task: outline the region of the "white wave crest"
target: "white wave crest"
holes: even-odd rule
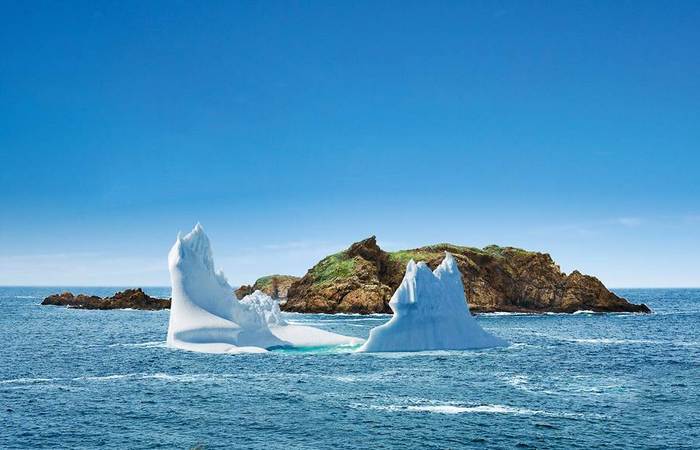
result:
[[[51,382],[59,380],[58,378],[17,378],[15,379],[10,379],[0,380],[0,384],[27,384],[42,383]]]
[[[100,376],[85,376],[73,378],[74,381],[99,381],[97,382],[106,381],[110,381],[129,378],[133,378],[138,376],[140,374],[132,373],[126,374],[115,374]]]
[[[420,412],[440,414],[463,414],[467,413],[478,414],[499,414],[522,415],[535,415],[557,417],[571,417],[573,414],[559,412],[553,412],[496,404],[487,404],[471,406],[447,403],[443,404],[429,404],[408,404],[370,405],[354,404],[350,406],[357,409],[370,409],[394,412]]]
[[[121,343],[111,344],[110,347],[117,347],[117,346],[121,347],[144,348],[166,348],[167,346],[166,341],[150,341],[152,342],[132,343]]]

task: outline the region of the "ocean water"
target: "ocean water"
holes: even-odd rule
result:
[[[512,342],[509,348],[477,351],[394,354],[356,354],[336,349],[314,349],[251,355],[207,355],[168,349],[164,345],[169,311],[84,311],[38,305],[45,296],[66,288],[0,288],[0,448],[252,448],[317,449],[374,448],[547,448],[551,449],[630,448],[700,448],[700,289],[616,290],[631,301],[648,303],[654,315],[597,314],[553,315],[481,315],[478,320],[484,328]],[[289,320],[364,338],[371,328],[388,320],[389,316],[317,315],[288,314]],[[74,291],[104,295],[114,293],[115,288],[69,288]],[[151,294],[168,296],[168,289],[149,289]]]

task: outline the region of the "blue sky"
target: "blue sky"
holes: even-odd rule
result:
[[[213,242],[216,261],[235,285],[268,273],[302,274],[321,257],[374,233],[387,250],[442,242],[481,246],[496,243],[549,252],[567,273],[575,268],[596,275],[609,286],[700,286],[700,109],[700,9],[696,2],[195,2],[2,2],[0,24],[0,284],[83,285],[168,285],[166,255],[177,234],[201,221]]]

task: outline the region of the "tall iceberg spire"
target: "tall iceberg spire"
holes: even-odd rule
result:
[[[172,297],[167,342],[169,346],[187,350],[216,353],[262,352],[271,347],[288,346],[312,346],[358,344],[363,340],[332,333],[310,327],[290,325],[283,320],[277,302],[259,291],[238,300],[222,271],[215,270],[211,243],[199,222],[191,232],[183,237],[179,234],[168,256],[168,262],[171,279]]]
[[[415,263],[412,259],[407,265],[406,272],[401,284],[392,297],[389,304],[394,314],[390,321],[371,330],[369,339],[359,350],[368,352],[397,351],[452,350],[482,348],[507,345],[507,342],[484,331],[470,314],[464,291],[461,275],[454,258],[450,253],[446,252],[445,258],[433,272],[424,262]]]
[[[288,344],[274,336],[270,331],[263,317],[253,308],[237,300],[223,273],[215,271],[211,246],[202,226],[198,223],[191,232],[183,237],[179,236],[169,254],[168,261],[171,278],[172,292],[172,299],[167,340],[169,346],[190,350],[219,353],[234,352],[257,352],[269,347]]]

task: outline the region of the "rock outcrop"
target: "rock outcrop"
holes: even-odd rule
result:
[[[111,297],[102,298],[97,296],[91,296],[80,294],[76,296],[70,292],[66,292],[59,294],[55,294],[45,298],[41,304],[46,305],[66,306],[73,308],[106,310],[111,309],[125,309],[154,310],[169,309],[171,303],[170,299],[153,298],[144,293],[141,288],[137,288],[118,292]]]
[[[482,249],[445,244],[441,244],[389,253],[381,250],[373,236],[350,246],[346,251],[326,257],[307,272],[305,276],[291,284],[283,310],[310,313],[389,313],[388,301],[401,282],[407,262],[412,259],[426,262],[431,269],[438,266],[447,250],[453,255],[461,272],[466,295],[472,312],[559,312],[570,313],[580,310],[589,310],[599,312],[651,312],[646,305],[635,305],[609,291],[597,278],[575,271],[568,275],[563,273],[548,254],[528,251],[511,247],[488,246]]]
[[[285,303],[287,299],[289,289],[293,282],[299,280],[299,277],[287,275],[270,275],[258,279],[252,286],[248,285],[244,285],[238,288],[235,292],[236,296],[240,299],[247,295],[252,294],[254,291],[259,290],[271,297],[280,301],[281,305]]]

